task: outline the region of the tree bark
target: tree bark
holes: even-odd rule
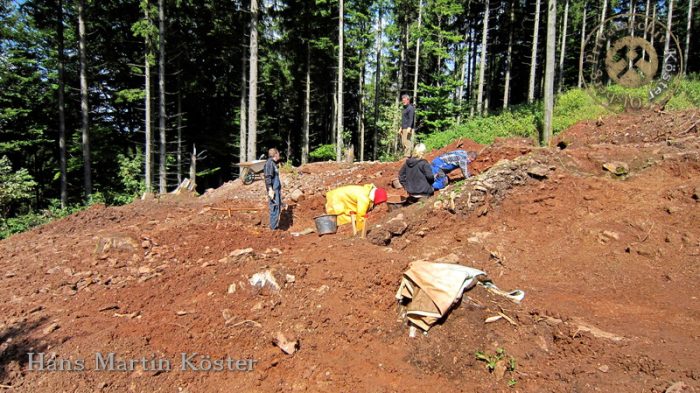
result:
[[[672,22],[673,6],[673,0],[668,0],[667,19],[666,34],[664,47],[663,58],[663,64],[662,71],[664,70],[667,62],[666,60],[670,49],[671,33]]]
[[[468,33],[468,29],[465,34],[464,43],[463,47],[464,53],[462,57],[462,61],[460,75],[460,81],[457,93],[457,105],[458,109],[457,120],[457,124],[461,124],[463,110],[462,109],[464,101],[464,92],[465,78],[467,78],[467,74],[469,59]]]
[[[58,56],[58,103],[59,125],[59,151],[60,173],[60,198],[61,208],[67,207],[67,181],[66,158],[65,114],[65,107],[64,103],[65,87],[64,64],[65,60],[64,49],[64,36],[63,13],[63,0],[58,0],[58,4],[57,8],[58,13],[57,22]]]
[[[513,33],[515,3],[512,0],[510,3],[510,13],[509,20],[510,22],[508,43],[506,61],[506,67],[504,85],[503,109],[507,109],[509,105],[510,91],[511,72],[512,64],[512,55]]]
[[[689,60],[689,49],[691,40],[690,39],[691,35],[692,23],[692,18],[693,0],[689,0],[687,23],[686,38],[684,53],[684,59],[685,63],[684,74],[688,73],[687,72]]]
[[[363,65],[361,69],[361,73],[359,77],[359,87],[358,119],[358,129],[360,149],[360,161],[364,161],[365,143],[365,136],[364,113],[364,82],[365,64],[363,60]],[[361,55],[360,58],[364,58]]]
[[[406,47],[408,39],[408,28],[404,23],[401,28],[400,50],[397,89],[395,99],[394,108],[400,108],[400,97],[402,96],[404,79],[403,80],[404,69],[404,65],[406,61]],[[391,130],[394,131],[399,129],[400,113],[399,111],[394,111]],[[396,153],[397,151],[399,135],[392,133],[392,152]]]
[[[152,193],[153,178],[152,173],[152,137],[151,88],[151,74],[150,55],[152,46],[150,32],[145,33],[145,87],[144,85],[145,93],[145,116],[144,123],[145,129],[145,150],[144,154],[145,180],[145,193]],[[150,25],[149,5],[147,1],[144,10],[146,20]]]
[[[580,49],[579,67],[578,74],[578,85],[577,83],[578,88],[581,88],[583,84],[583,59],[585,43],[586,29],[587,8],[587,4],[584,2],[583,9],[582,28],[581,30]]]
[[[343,69],[344,30],[344,4],[343,0],[339,0],[339,20],[338,43],[338,66],[337,75],[338,79],[337,84],[337,118],[336,155],[336,161],[338,162],[342,161],[343,138],[343,88]]]
[[[309,144],[310,110],[310,92],[311,88],[310,73],[310,62],[311,58],[310,51],[310,45],[307,40],[306,47],[306,61],[305,84],[304,107],[303,117],[302,138],[302,150],[301,161],[302,165],[308,163],[309,153]]]
[[[488,36],[489,8],[490,2],[489,0],[485,0],[485,7],[483,23],[480,63],[479,70],[479,80],[477,98],[477,114],[481,116],[483,114],[483,103],[484,83],[484,79],[486,63]]]
[[[378,17],[377,36],[375,50],[376,63],[375,82],[374,113],[373,142],[373,160],[376,160],[378,156],[378,140],[379,128],[378,124],[379,112],[379,100],[381,76],[381,54],[382,44],[383,22],[382,10],[380,6],[378,13]]]
[[[531,53],[531,59],[530,72],[528,93],[528,97],[527,102],[530,103],[534,102],[535,85],[537,62],[537,56],[538,42],[541,0],[536,0],[536,6],[535,19],[533,31],[533,37]]]
[[[559,79],[558,92],[561,92],[564,84],[564,63],[566,48],[567,27],[568,17],[569,4],[569,0],[566,0],[563,18],[563,28],[561,34],[560,54],[559,65]]]
[[[601,10],[601,16],[599,29],[596,36],[596,42],[600,40],[604,30],[604,24],[606,17],[608,3],[607,0],[603,0],[603,4]]]
[[[87,201],[89,201],[92,193],[91,162],[89,135],[89,127],[88,94],[86,62],[86,36],[84,16],[84,10],[85,0],[79,0],[78,5],[79,38],[80,68],[81,115],[82,148],[84,165],[84,187]]]
[[[246,98],[247,90],[247,75],[248,71],[247,66],[247,50],[244,45],[241,60],[242,65],[241,80],[241,91],[239,115],[239,163],[247,162],[249,158],[247,154],[247,97]],[[243,168],[239,166],[239,175],[243,172]]]
[[[417,105],[417,99],[418,85],[419,73],[420,51],[420,46],[421,42],[420,31],[422,24],[422,0],[419,0],[418,21],[417,29],[418,33],[416,43],[416,48],[414,69],[413,92],[413,103],[415,108]],[[411,145],[414,146],[417,123],[417,113],[414,113],[414,127],[413,131],[411,135]]]
[[[645,17],[644,24],[643,39],[646,40],[647,38],[647,34],[649,18],[649,14],[650,0],[647,0],[645,10]],[[642,55],[642,59],[646,58],[646,50],[643,50]]]
[[[176,154],[177,168],[177,184],[179,185],[182,181],[182,105],[181,82],[181,77],[179,72],[177,78],[177,101],[176,105],[177,117],[177,121],[176,125],[177,131],[177,150]],[[178,69],[179,67],[179,59],[178,61]]]
[[[470,102],[470,117],[474,116],[475,105],[475,100],[473,99],[474,89],[474,81],[476,69],[476,62],[478,45],[474,38],[473,38],[471,42],[471,63],[469,75],[468,92],[468,98]],[[471,31],[472,33],[472,37],[475,37],[476,32],[476,28],[472,27]]]
[[[544,94],[544,126],[541,144],[548,147],[552,136],[552,121],[553,115],[554,93],[555,56],[556,44],[556,0],[548,0],[548,14],[547,33],[546,48]]]
[[[657,18],[657,7],[656,3],[654,3],[653,8],[652,23],[650,35],[650,42],[652,46],[654,45],[655,31],[656,24]]]
[[[257,0],[251,0],[250,9],[251,20],[250,21],[250,49],[248,103],[248,121],[247,158],[254,161],[257,157],[257,96],[258,68],[258,4]]]
[[[159,193],[164,195],[167,191],[166,153],[166,113],[165,90],[165,27],[164,0],[158,0],[159,24],[159,105],[159,133],[160,137],[159,148],[160,155],[159,172]]]

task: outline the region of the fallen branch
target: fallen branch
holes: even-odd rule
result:
[[[700,122],[700,121],[697,121],[694,123],[684,131],[678,134],[679,135],[683,135],[689,132],[693,129],[697,127],[697,126]]]
[[[263,326],[259,323],[255,321],[251,320],[244,320],[231,325],[230,326],[232,327],[236,327],[242,325],[246,323],[250,323],[257,327],[261,327]],[[229,321],[226,321],[225,325],[228,325]]]

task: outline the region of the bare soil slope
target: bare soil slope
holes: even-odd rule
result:
[[[478,176],[454,183],[430,200],[389,213],[384,206],[371,214],[369,239],[353,239],[345,226],[335,236],[293,235],[313,225],[313,217],[323,212],[323,192],[338,185],[372,183],[389,188],[402,163],[311,164],[284,175],[285,194],[299,189],[305,198],[288,206],[283,231],[269,231],[265,225],[267,212],[261,180],[245,187],[236,180],[199,197],[174,196],[117,207],[96,207],[0,242],[0,384],[9,391],[27,392],[222,391],[397,392],[401,391],[662,392],[678,381],[689,391],[700,391],[700,304],[697,290],[700,274],[700,144],[697,112],[661,113],[644,112],[578,124],[558,137],[559,147],[538,148],[524,140],[506,139],[484,148],[473,167]],[[526,297],[519,306],[476,286],[429,334],[410,338],[394,297],[402,275],[411,261],[423,259],[458,263],[485,270],[501,289],[524,289]],[[195,363],[206,368],[206,359],[256,359],[253,371],[180,371],[181,353],[195,354]],[[30,371],[28,353],[45,353],[45,362],[85,359],[85,371]],[[147,359],[131,371],[95,371],[95,353],[113,353],[120,359]],[[272,270],[281,288],[257,290],[247,281],[254,273]],[[272,343],[278,332],[299,343],[297,352],[288,356]],[[172,370],[154,370],[150,359],[172,359]],[[484,320],[500,313],[508,317],[486,325]],[[465,149],[483,148],[468,140]],[[492,362],[477,360],[476,351]]]

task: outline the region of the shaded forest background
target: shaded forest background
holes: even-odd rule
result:
[[[416,97],[419,139],[455,136],[455,130],[488,115],[514,115],[526,108],[537,108],[543,95],[547,1],[533,0],[346,0],[250,1],[174,0],[0,0],[0,174],[4,178],[0,201],[3,219],[47,208],[59,210],[88,201],[126,203],[152,185],[154,191],[171,191],[188,174],[192,150],[197,150],[198,191],[217,186],[238,176],[237,162],[256,159],[270,147],[278,147],[289,164],[334,158],[339,134],[344,146],[354,146],[356,160],[395,159],[401,93]],[[688,77],[698,72],[700,46],[692,43],[700,34],[692,1],[558,1],[557,8],[557,57],[556,90],[563,93],[579,87],[579,52],[584,24],[587,34],[600,23],[601,17],[633,11],[666,22],[672,4],[672,31],[685,51]],[[257,91],[253,119],[249,115],[252,35],[257,43]],[[338,100],[339,14],[343,15],[342,99]],[[150,177],[145,172],[147,138],[150,142]],[[65,135],[65,171],[61,170],[61,135]],[[250,138],[251,128],[255,136],[253,146],[241,146],[241,136]],[[529,83],[535,53],[534,84]],[[303,132],[308,128],[308,150]]]

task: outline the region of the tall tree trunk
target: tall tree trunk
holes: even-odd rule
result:
[[[462,57],[462,61],[460,75],[460,81],[457,93],[457,108],[458,106],[457,124],[461,124],[462,116],[463,113],[464,95],[465,78],[467,78],[468,66],[469,62],[468,29],[465,35],[463,48],[464,52]]]
[[[418,21],[417,29],[418,33],[416,43],[416,48],[414,69],[413,92],[413,102],[415,108],[417,106],[418,86],[419,73],[420,51],[420,46],[421,42],[420,31],[422,24],[422,0],[419,0]],[[414,128],[411,134],[411,146],[415,146],[415,137],[417,125],[417,113],[414,113]]]
[[[404,67],[406,60],[406,47],[408,40],[408,29],[405,24],[401,26],[400,54],[399,59],[397,90],[395,98],[394,108],[399,108],[403,91],[404,75]],[[401,113],[395,110],[393,117],[391,130],[398,130],[400,126],[399,124]],[[399,135],[394,133],[390,134],[393,135],[391,148],[393,153],[397,153]]]
[[[182,104],[181,81],[181,75],[182,74],[178,73],[177,78],[177,100],[176,104],[177,116],[176,126],[177,130],[177,151],[176,155],[177,165],[177,185],[181,184],[182,180],[182,113]],[[179,65],[178,69],[180,69]]]
[[[555,56],[556,44],[556,15],[557,13],[556,0],[548,0],[548,15],[547,32],[546,47],[544,93],[544,125],[541,144],[548,147],[552,136],[552,121],[553,115],[554,93]]]
[[[359,77],[358,96],[359,101],[358,104],[358,128],[360,155],[360,161],[364,161],[365,145],[365,136],[364,113],[365,110],[364,105],[364,82],[365,64],[363,60],[363,64],[361,69],[361,73]],[[363,58],[362,54],[359,58]]]
[[[166,113],[165,90],[165,27],[164,0],[158,0],[159,24],[159,111],[159,131],[160,139],[159,148],[160,152],[159,175],[159,193],[164,195],[167,191],[166,153]]]
[[[380,102],[379,101],[381,74],[381,52],[382,46],[383,18],[381,6],[378,11],[378,24],[377,29],[376,50],[375,52],[376,58],[375,87],[374,108],[374,116],[373,139],[373,160],[376,160],[378,156],[378,140],[379,128],[378,123]]]
[[[247,162],[249,158],[247,154],[247,97],[246,98],[247,90],[247,75],[248,71],[247,66],[247,48],[243,45],[243,52],[241,58],[242,67],[241,70],[241,84],[239,118],[239,163]],[[239,174],[243,172],[243,167],[239,167]]]
[[[672,26],[673,4],[673,0],[668,0],[667,17],[666,35],[665,40],[663,56],[663,64],[662,71],[665,70],[666,60],[670,49],[671,33]]]
[[[604,24],[606,17],[608,2],[607,0],[603,0],[603,4],[601,10],[600,26],[596,36],[596,42],[601,39],[604,29]]]
[[[559,64],[559,79],[558,92],[561,92],[564,84],[564,63],[566,48],[567,28],[568,16],[569,4],[569,0],[566,0],[565,5],[563,20],[563,29],[561,33],[560,55]]]
[[[688,73],[687,72],[689,60],[689,49],[691,40],[690,39],[691,35],[692,23],[692,18],[693,0],[689,0],[687,23],[686,37],[686,41],[684,51],[684,57],[685,63],[684,74]]]
[[[509,30],[509,34],[507,51],[506,62],[505,66],[506,66],[504,85],[503,108],[507,109],[509,105],[510,91],[511,72],[512,64],[512,54],[513,34],[514,16],[515,2],[511,1],[510,3]]]
[[[490,0],[485,0],[485,6],[483,23],[480,63],[479,70],[479,80],[477,98],[477,115],[483,115],[483,101],[484,83],[484,79],[486,64],[488,37],[489,8]]]
[[[468,91],[468,96],[470,103],[470,117],[474,116],[475,105],[475,100],[473,99],[474,89],[474,83],[476,68],[476,62],[478,46],[474,38],[473,38],[471,42],[472,47],[471,50],[471,63],[469,76]],[[476,28],[471,28],[472,36],[475,37],[476,32]]]
[[[85,0],[79,0],[78,5],[79,39],[80,74],[81,110],[82,147],[84,166],[84,186],[86,197],[86,201],[90,199],[92,192],[91,165],[89,135],[88,88],[87,84],[86,55],[86,36],[84,16],[84,10]]]
[[[59,125],[59,150],[60,172],[60,198],[61,208],[65,208],[67,204],[67,181],[66,158],[65,112],[64,98],[65,92],[64,64],[65,60],[64,49],[64,36],[63,13],[63,0],[58,0],[58,4],[57,8],[58,13],[57,22],[58,56],[58,103]]]
[[[337,78],[333,81],[333,85],[332,104],[331,102],[332,110],[331,125],[330,140],[330,144],[336,146],[337,128],[337,96],[338,98],[337,91]]]
[[[151,88],[151,69],[150,58],[152,46],[150,32],[146,32],[145,37],[145,80],[144,84],[145,94],[145,117],[144,121],[145,131],[145,150],[144,154],[145,180],[145,193],[152,193],[153,178],[152,171],[152,137]],[[150,5],[147,1],[144,8],[145,19],[150,25],[150,20],[149,9]]]
[[[536,8],[534,25],[533,32],[533,37],[531,53],[531,59],[530,72],[528,93],[528,97],[527,102],[530,103],[534,102],[535,85],[537,62],[538,42],[539,28],[540,14],[541,0],[536,0]]]
[[[650,0],[646,1],[645,13],[644,28],[643,35],[643,39],[646,40],[647,38],[647,34],[649,18],[649,14]],[[642,57],[642,59],[646,58],[646,50],[643,50]]]
[[[438,24],[437,28],[438,34],[438,46],[437,46],[439,50],[442,50],[443,44],[443,36],[441,32],[442,30],[442,15],[438,14]],[[436,69],[438,73],[441,73],[442,61],[442,56],[439,51],[437,57],[437,65]],[[437,86],[440,87],[442,82],[441,81],[438,77],[437,82]]]
[[[581,34],[580,43],[580,56],[579,60],[578,81],[578,85],[577,83],[578,88],[581,88],[583,84],[583,57],[585,44],[586,28],[587,9],[587,5],[584,1],[583,8],[583,13]]]
[[[247,158],[254,161],[257,157],[257,96],[258,68],[258,0],[251,0],[250,9],[251,20],[250,21],[250,49],[248,103],[248,119]]]
[[[336,155],[336,161],[339,162],[342,160],[343,139],[343,116],[344,112],[343,105],[343,69],[344,32],[344,4],[343,0],[339,0],[339,20],[338,43],[338,66],[337,75],[338,79],[337,84],[337,118]]]
[[[307,40],[306,47],[306,59],[305,82],[304,109],[303,113],[302,142],[302,150],[301,161],[302,165],[308,163],[309,153],[309,138],[310,116],[310,93],[311,89],[310,70],[310,60],[311,62],[310,45]]]
[[[654,45],[655,37],[655,30],[657,18],[657,5],[658,4],[654,3],[653,8],[652,23],[650,35],[650,42],[652,46]]]

